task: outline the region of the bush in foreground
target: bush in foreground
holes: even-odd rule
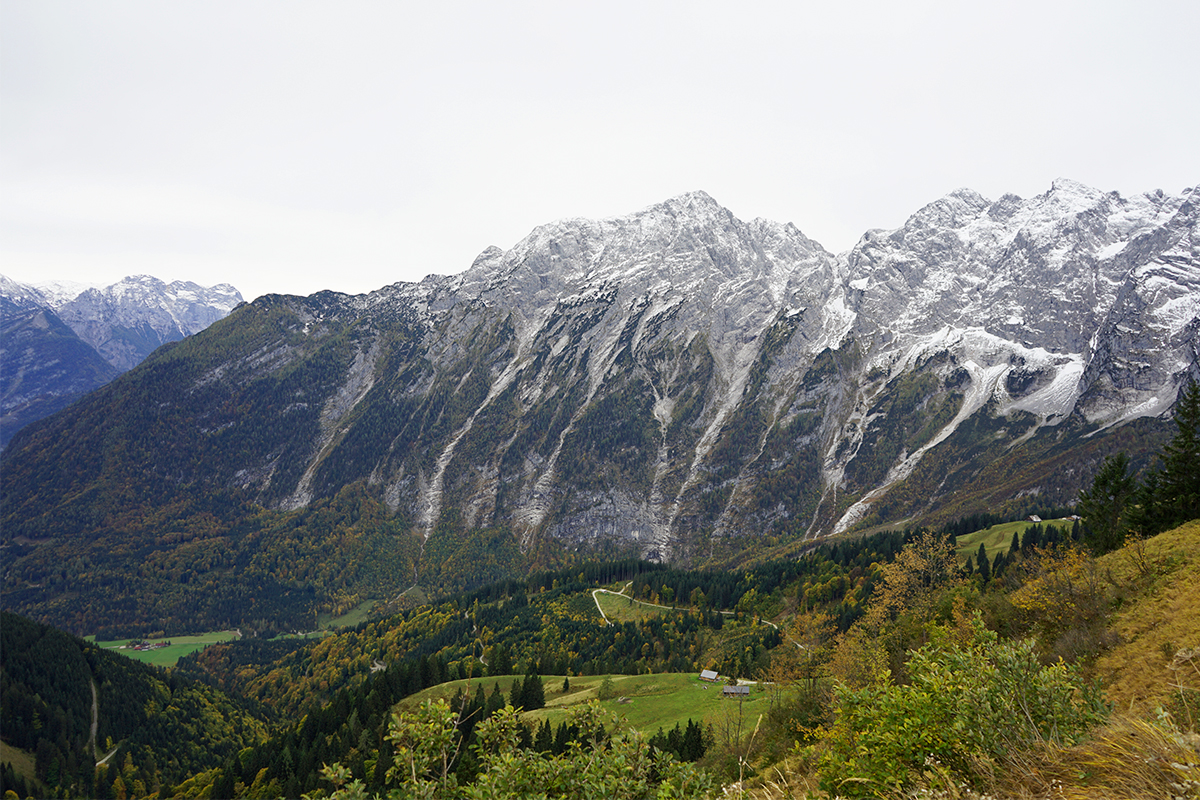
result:
[[[387,737],[396,750],[388,773],[389,798],[423,798],[427,800],[478,800],[509,798],[591,798],[611,800],[697,800],[711,796],[714,788],[710,777],[690,764],[681,764],[668,755],[655,751],[635,732],[609,737],[600,705],[593,703],[573,709],[571,724],[578,726],[587,744],[573,743],[566,753],[556,756],[521,748],[519,714],[510,704],[479,724],[476,729],[478,755],[483,769],[472,784],[460,785],[452,768],[460,741],[457,735],[459,716],[444,700],[426,703],[415,713],[394,712]],[[332,795],[333,800],[368,800],[369,796],[360,780],[348,783],[349,771],[339,766],[325,769],[325,776],[338,787]]]
[[[913,653],[907,665],[912,683],[851,689],[843,686],[836,690],[835,721],[817,770],[822,788],[832,794],[859,797],[896,793],[916,785],[950,788],[961,783],[985,786],[1007,754],[1046,744],[1072,746],[1108,713],[1098,687],[1086,684],[1076,668],[1061,661],[1048,667],[1039,663],[1032,641],[1000,642],[975,614],[957,628],[936,628],[933,641]]]

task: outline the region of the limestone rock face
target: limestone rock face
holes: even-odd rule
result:
[[[540,543],[687,562],[874,525],[931,522],[1028,500],[1069,503],[1110,435],[1130,423],[1163,429],[1180,387],[1200,374],[1200,263],[1196,190],[1124,197],[1060,179],[1039,197],[987,199],[970,190],[958,190],[918,211],[898,230],[869,230],[849,252],[833,255],[790,224],[740,220],[702,191],[682,195],[636,213],[607,220],[567,219],[541,226],[509,249],[487,248],[464,273],[396,284],[359,296],[263,297],[137,368],[140,382],[172,440],[139,442],[146,472],[183,484],[233,487],[267,506],[294,510],[362,481],[439,553],[479,531],[497,531],[531,553]],[[191,288],[130,278],[121,290],[80,295],[69,310],[124,334],[84,333],[118,360],[133,352],[134,330],[166,338],[202,325],[217,302]],[[107,304],[117,297],[144,298],[143,328],[117,320]],[[158,300],[167,290],[189,310]]]
[[[86,342],[94,348],[112,365],[123,371],[133,368],[159,346],[198,332],[227,315],[242,299],[238,291],[226,283],[206,288],[190,282],[175,281],[168,284],[154,277],[142,275],[128,277],[117,283],[103,288],[89,288],[55,308],[57,314]]]

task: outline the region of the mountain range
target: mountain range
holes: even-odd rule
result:
[[[589,554],[632,554],[680,564],[727,564],[797,552],[817,538],[886,526],[934,524],[972,513],[1071,503],[1105,454],[1124,448],[1140,466],[1163,440],[1179,387],[1200,377],[1200,239],[1197,188],[1125,197],[1061,179],[1038,197],[989,199],[962,189],[925,206],[895,230],[869,230],[850,251],[835,256],[790,224],[740,220],[702,191],[685,194],[631,215],[605,220],[567,219],[539,227],[510,249],[488,248],[464,273],[390,285],[366,295],[263,296],[183,341],[158,349],[136,369],[18,435],[4,453],[3,543],[15,554],[3,605],[76,631],[96,622],[64,599],[160,587],[156,614],[169,617],[202,601],[212,621],[244,622],[249,591],[261,616],[335,604],[335,599],[467,586]]]
[[[30,286],[0,275],[0,448],[23,426],[69,405],[74,400],[137,365],[159,345],[196,333],[229,313],[243,298],[228,283],[206,288],[190,282],[175,281],[169,284],[150,276],[132,276],[105,287],[52,281]]]

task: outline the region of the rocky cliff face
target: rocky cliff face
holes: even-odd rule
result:
[[[566,549],[632,550],[649,557],[693,562],[748,548],[784,548],[824,534],[877,524],[935,520],[1039,496],[1048,502],[1070,502],[1087,470],[1081,467],[1131,424],[1154,427],[1187,379],[1200,377],[1200,252],[1197,245],[1197,190],[1128,198],[1060,180],[1040,197],[990,200],[964,189],[922,208],[896,231],[869,231],[849,253],[833,255],[789,224],[739,220],[701,191],[608,221],[564,220],[538,228],[508,251],[490,247],[463,274],[389,286],[364,296],[264,297],[139,368],[138,388],[119,380],[106,402],[131,406],[123,429],[144,455],[134,469],[172,482],[237,490],[267,506],[295,510],[360,481],[425,541],[428,581],[471,532],[494,531],[528,553],[547,543]],[[13,466],[53,456],[48,431],[10,459]]]
[[[123,371],[134,367],[159,346],[198,332],[227,315],[243,299],[237,290],[225,283],[205,288],[191,282],[175,281],[168,284],[154,277],[142,275],[128,277],[117,283],[103,288],[88,288],[72,298],[54,306],[56,314],[109,363]]]
[[[385,288],[367,297],[337,299],[332,314],[391,315],[403,307],[420,333],[407,379],[366,366],[383,352],[377,337],[360,345],[348,383],[363,402],[378,379],[389,387],[376,397],[400,420],[352,472],[376,482],[392,506],[430,536],[451,509],[461,525],[509,525],[527,547],[540,534],[574,544],[616,539],[663,558],[704,551],[716,539],[771,532],[773,539],[821,534],[887,518],[873,512],[882,496],[912,475],[927,453],[985,419],[1007,451],[1065,423],[1076,434],[1166,412],[1182,382],[1197,373],[1196,330],[1200,301],[1195,192],[1125,198],[1061,180],[1040,197],[989,199],[961,190],[920,210],[897,231],[870,231],[850,252],[834,257],[791,225],[737,219],[702,192],[685,195],[628,217],[602,221],[566,220],[539,228],[510,250],[488,249],[463,276]],[[339,462],[339,442],[356,439],[350,404],[326,419],[321,446],[309,452],[305,476],[281,502],[295,507],[334,489],[325,460]],[[436,436],[408,416],[405,403],[415,401],[439,426]],[[927,513],[937,506],[937,496],[903,503],[891,513]],[[975,448],[973,476],[999,455],[994,447]],[[1033,479],[1019,490],[1033,495],[1050,490]],[[454,409],[430,405],[443,392]]]

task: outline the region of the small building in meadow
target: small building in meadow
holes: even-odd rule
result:
[[[707,682],[715,682],[719,679],[719,675],[715,670],[701,670],[700,679]]]
[[[733,698],[743,700],[749,699],[750,687],[741,685],[735,686],[727,686],[723,687],[722,698]]]

